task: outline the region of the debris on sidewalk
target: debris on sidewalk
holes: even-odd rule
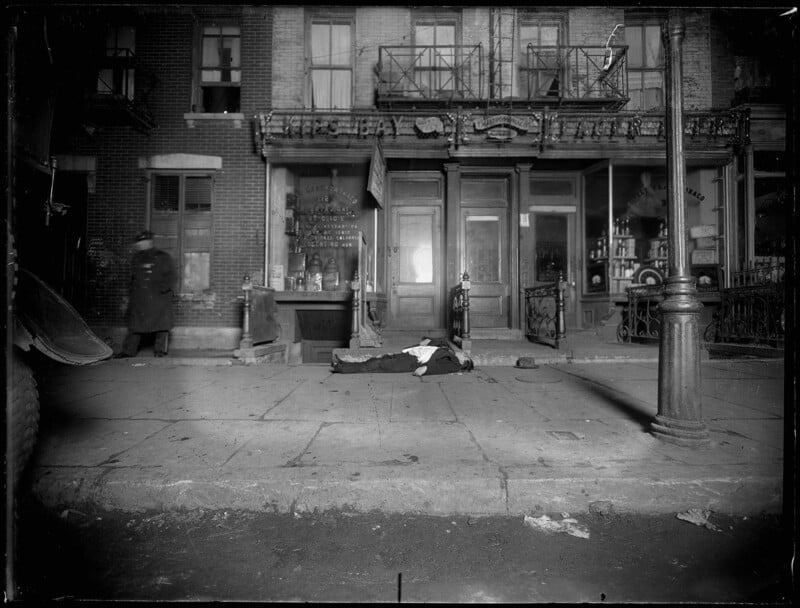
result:
[[[614,515],[613,503],[609,500],[600,500],[589,503],[589,511],[594,515],[605,517],[609,517]]]
[[[524,524],[533,529],[548,533],[553,532],[560,533],[564,533],[581,538],[588,539],[590,536],[588,528],[579,524],[577,520],[569,516],[569,513],[563,513],[561,521],[552,519],[547,515],[543,515],[539,517],[524,516]]]
[[[532,357],[520,357],[517,361],[515,367],[525,369],[537,369],[540,367],[535,363],[535,359]]]
[[[707,520],[711,512],[710,510],[703,510],[696,508],[691,508],[685,512],[676,514],[677,518],[699,526],[703,526],[710,530],[719,531],[721,529]]]

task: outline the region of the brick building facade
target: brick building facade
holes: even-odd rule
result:
[[[59,130],[56,111],[50,152],[63,173],[85,177],[85,193],[69,179],[72,196],[84,196],[85,230],[77,229],[84,290],[80,310],[103,337],[116,342],[124,329],[128,248],[133,235],[146,226],[155,230],[157,244],[175,252],[185,285],[176,301],[175,346],[235,348],[241,333],[243,276],[267,287],[274,268],[283,342],[303,341],[303,313],[327,311],[316,325],[346,323],[332,313],[349,309],[347,285],[359,263],[353,251],[313,243],[286,223],[294,213],[311,215],[322,191],[335,212],[353,211],[354,221],[339,222],[339,232],[355,229],[367,243],[368,287],[380,324],[390,329],[442,330],[448,320],[446,293],[470,263],[496,265],[495,270],[472,269],[477,334],[519,336],[525,333],[524,287],[553,278],[542,266],[548,254],[572,286],[569,314],[571,327],[598,327],[621,305],[636,269],[654,266],[657,216],[637,222],[629,251],[614,241],[605,245],[630,255],[602,254],[600,241],[621,225],[642,190],[664,199],[664,49],[658,33],[667,13],[614,7],[574,7],[232,6],[224,8],[182,5],[87,9],[76,20],[63,19],[64,39],[52,49],[74,62],[67,40],[76,33],[101,42],[111,28],[135,29],[136,93],[129,96],[128,113],[75,112],[72,131]],[[757,190],[753,154],[783,154],[781,93],[758,106],[732,102],[742,89],[741,66],[759,64],[740,29],[742,20],[713,9],[686,9],[683,60],[688,179],[694,224],[715,227],[707,262],[718,267],[721,287],[756,257],[779,256],[754,237]],[[290,267],[300,255],[306,265],[314,255],[337,262],[341,276],[333,293],[299,294]],[[429,230],[432,280],[413,279],[403,287],[402,238],[421,227]],[[386,199],[378,202],[366,189],[379,138],[386,165]],[[19,51],[39,43],[33,28],[20,27]],[[205,65],[207,44],[228,52],[222,64]],[[36,235],[36,213],[22,213],[21,234]],[[20,252],[44,273],[47,265],[29,244]],[[547,225],[563,231],[562,242],[543,246]],[[42,14],[22,11],[19,23],[36,22]],[[50,172],[46,159],[33,156],[41,175]],[[95,79],[88,64],[86,81],[96,95]],[[62,218],[55,216],[44,232],[58,230]],[[429,63],[414,66],[410,48]],[[75,229],[61,239],[75,247]],[[719,299],[706,293],[709,312]],[[322,35],[331,49],[319,55]],[[17,75],[31,66],[20,60]],[[767,177],[784,170],[777,163]],[[214,112],[201,106],[222,103]],[[762,117],[748,124],[743,115]]]

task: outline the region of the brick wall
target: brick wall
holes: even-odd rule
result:
[[[710,47],[712,106],[716,108],[726,108],[730,106],[734,97],[734,72],[736,64],[734,54],[730,43],[728,30],[721,22],[712,18],[710,28]]]
[[[624,23],[624,10],[617,8],[592,7],[592,8],[569,9],[568,28],[569,45],[603,46],[617,24]],[[612,44],[624,44],[623,36],[624,30],[619,28],[616,37],[612,40]]]
[[[242,20],[242,77],[241,110],[245,118],[240,128],[233,128],[233,121],[197,121],[194,129],[188,126],[183,114],[191,108],[192,44],[195,17],[207,17],[203,9],[161,10],[145,15],[137,30],[137,58],[157,73],[159,82],[149,98],[149,107],[158,126],[147,135],[125,126],[99,128],[93,136],[76,141],[70,153],[97,156],[96,192],[89,194],[87,240],[89,244],[91,307],[88,320],[96,325],[120,325],[124,323],[129,267],[128,250],[132,236],[144,227],[146,215],[146,191],[145,172],[139,168],[139,158],[159,154],[196,154],[222,157],[222,167],[215,179],[214,218],[210,291],[197,301],[182,301],[176,305],[176,325],[238,327],[241,323],[241,305],[236,298],[241,294],[242,277],[247,272],[258,277],[263,264],[265,195],[264,186],[264,162],[256,152],[250,120],[255,113],[269,108],[272,78],[270,55],[273,29],[271,8],[236,8]]]
[[[304,8],[300,7],[281,6],[274,9],[273,35],[273,50],[275,59],[273,67],[273,74],[272,101],[275,108],[304,108],[304,99],[303,94],[305,83]]]
[[[684,11],[686,32],[683,47],[683,73],[684,107],[686,111],[707,109],[712,106],[711,54],[710,43],[710,26],[709,11]]]
[[[377,84],[377,77],[375,69],[379,60],[379,47],[383,45],[388,46],[400,46],[410,44],[411,34],[411,17],[409,8],[397,7],[359,7],[356,12],[356,42],[355,95],[355,108],[374,107]]]

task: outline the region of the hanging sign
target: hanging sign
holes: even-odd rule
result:
[[[376,138],[371,161],[368,185],[367,189],[374,197],[379,207],[383,208],[384,204],[384,183],[386,171],[386,163],[381,144],[380,138]]]

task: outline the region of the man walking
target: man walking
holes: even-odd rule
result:
[[[175,280],[175,270],[172,258],[165,252],[154,247],[152,232],[145,230],[136,236],[134,246],[135,252],[132,258],[129,308],[128,313],[128,333],[123,343],[122,351],[116,357],[132,357],[137,354],[142,335],[155,333],[154,351],[155,357],[164,357],[168,351],[169,330],[173,327],[172,299]]]

